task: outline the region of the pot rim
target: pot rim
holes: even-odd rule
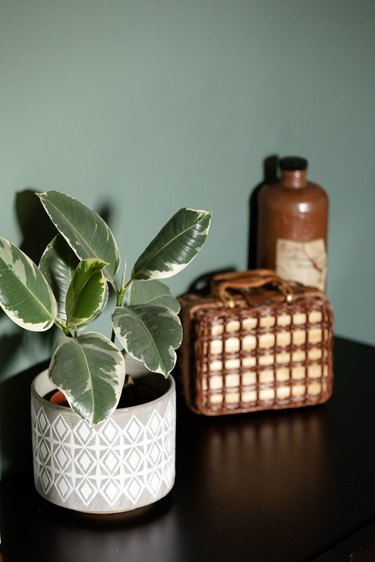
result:
[[[79,417],[81,417],[69,407],[54,403],[44,398],[45,394],[57,388],[48,377],[48,369],[45,369],[36,375],[31,384],[31,393],[33,398],[41,402],[46,406],[56,411],[65,412],[69,412]],[[117,408],[112,412],[111,416],[115,415],[116,412],[123,413],[131,411],[135,411],[140,408],[148,407],[152,407],[158,403],[167,399],[175,393],[175,382],[173,377],[171,374],[166,378],[164,377],[163,381],[168,385],[164,392],[161,395],[154,399],[144,403],[122,408]],[[145,372],[132,375],[136,379],[150,376],[163,376],[163,375],[149,371],[143,371]],[[46,382],[48,387],[47,391],[42,394],[38,388],[43,382]]]

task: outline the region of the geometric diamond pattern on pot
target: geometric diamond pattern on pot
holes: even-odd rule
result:
[[[68,468],[67,467],[69,463],[70,465],[71,459],[70,454],[67,452],[64,446],[60,446],[55,450],[54,455],[54,461],[56,466],[57,464],[57,468],[63,471]]]
[[[43,438],[39,440],[39,457],[40,461],[42,464],[46,464],[49,459],[50,454],[50,450],[49,441]]]
[[[143,432],[143,426],[136,416],[134,414],[126,426],[124,432],[131,442],[135,443],[136,442],[140,440],[140,437]]]
[[[104,440],[108,445],[114,445],[116,440],[118,439],[119,432],[121,431],[119,427],[112,419],[108,419],[105,423],[99,426],[99,434]]]
[[[162,453],[162,446],[161,444],[157,442],[153,442],[150,449],[149,450],[148,455],[148,459],[152,461],[153,465],[156,466]]]
[[[101,461],[103,465],[107,468],[109,474],[115,474],[119,472],[120,463],[120,459],[118,455],[112,450],[108,450],[105,454]]]
[[[52,424],[52,428],[54,433],[59,440],[62,441],[68,437],[69,437],[70,432],[70,428],[69,427],[65,421],[62,415],[59,415],[54,421]]]
[[[116,481],[111,479],[101,487],[101,494],[106,500],[110,505],[113,505],[120,495],[122,490],[120,484]]]
[[[169,463],[169,464],[166,465],[164,470],[163,471],[163,479],[167,487],[169,487],[172,483],[174,479],[175,475],[175,471],[174,466]]]
[[[82,481],[77,484],[76,485],[76,490],[81,499],[85,505],[89,505],[90,502],[93,498],[96,495],[97,491],[94,485],[90,481],[89,479],[83,479]]]
[[[170,457],[173,453],[174,449],[174,445],[175,445],[170,434],[168,434],[170,433],[166,434],[163,445],[163,448],[167,457]]]
[[[53,483],[52,479],[50,475],[49,471],[44,468],[43,468],[40,474],[40,480],[43,487],[44,492],[47,493],[51,487]]]
[[[127,467],[129,472],[132,473],[136,472],[143,461],[144,460],[144,456],[143,451],[136,447],[131,447],[133,448],[129,449],[125,457],[124,458],[124,466]]]
[[[43,435],[46,431],[49,431],[50,425],[49,421],[43,409],[41,408],[38,413],[36,420],[37,424],[37,432]]]
[[[139,478],[135,477],[133,477],[130,481],[126,488],[126,494],[130,500],[134,503],[136,503],[140,496],[144,488],[143,482],[141,482]]]
[[[55,483],[55,486],[62,500],[65,501],[69,496],[72,492],[72,489],[67,478],[62,474],[58,478]]]
[[[149,433],[153,436],[157,434],[161,424],[162,424],[162,420],[158,412],[154,411],[147,425],[147,429]]]
[[[90,427],[84,420],[80,421],[77,427],[75,428],[74,433],[75,436],[78,437],[82,444],[86,444],[92,437],[92,432]]]
[[[156,497],[162,483],[163,479],[159,471],[154,471],[149,477],[147,481],[147,487],[154,497]]]
[[[83,449],[78,455],[75,459],[75,468],[84,475],[88,473],[88,472],[93,473],[97,462],[94,455],[87,449]]]
[[[170,428],[173,423],[174,418],[175,414],[174,410],[175,410],[170,402],[169,401],[164,417],[164,421],[166,425],[167,428]]]

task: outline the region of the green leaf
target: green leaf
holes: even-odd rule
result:
[[[123,355],[113,343],[102,335],[95,333],[88,333],[75,338],[69,338],[64,336],[58,340],[51,361],[49,369],[49,376],[53,383],[65,394],[72,409],[91,425],[99,423],[111,415],[118,403],[124,383],[125,373],[125,361]]]
[[[46,278],[55,295],[58,305],[58,316],[65,325],[66,322],[66,309],[65,311],[66,296],[69,286],[73,278],[74,273],[79,261],[77,257],[65,240],[61,235],[56,235],[45,250],[40,260],[39,267]]]
[[[104,261],[91,258],[80,261],[76,269],[74,275],[66,295],[66,306],[67,322],[69,326],[82,326],[95,319],[101,312],[107,303],[108,297],[108,291],[107,282],[103,273],[103,269],[108,265]]]
[[[174,350],[181,345],[182,337],[182,327],[178,316],[169,308],[161,306],[138,305],[117,307],[112,316],[113,325],[116,336],[126,351],[134,358],[143,362],[150,371],[162,373],[166,378],[174,367],[176,362],[176,354]]]
[[[125,296],[127,305],[145,304],[159,306],[164,306],[171,309],[177,313],[180,311],[180,305],[178,300],[172,293],[167,285],[157,280],[139,281],[136,280],[131,282]]]
[[[113,283],[119,266],[120,260],[117,244],[111,231],[103,219],[96,213],[77,200],[65,194],[55,191],[49,191],[38,195],[46,211],[54,224],[80,259],[93,258],[101,259],[108,263],[105,275]]]
[[[149,245],[138,259],[133,268],[132,275],[132,279],[144,280],[149,279],[166,278],[174,275],[186,267],[198,253],[205,241],[208,233],[211,219],[211,213],[205,211],[201,211],[190,209],[181,209],[167,223]]]
[[[27,255],[4,238],[0,237],[0,306],[13,322],[25,329],[32,331],[46,331],[52,326],[57,316],[57,303],[52,291],[42,273]]]

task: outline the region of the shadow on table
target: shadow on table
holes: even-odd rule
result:
[[[153,505],[125,513],[106,515],[90,515],[72,511],[51,504],[38,495],[30,479],[15,479],[0,487],[0,513],[1,531],[5,560],[12,562],[23,562],[28,559],[34,559],[40,562],[65,562],[69,560],[80,562],[84,560],[114,562],[124,558],[122,553],[126,553],[126,559],[135,562],[148,559],[144,552],[166,551],[166,560],[168,556],[168,537],[171,533],[171,521],[167,514],[173,509],[174,501],[173,492]]]

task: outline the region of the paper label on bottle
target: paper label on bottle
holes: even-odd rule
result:
[[[300,242],[284,239],[278,239],[276,247],[276,271],[279,276],[288,280],[293,280],[311,286],[316,287],[324,291],[327,271],[327,256],[324,239],[318,239],[308,242]]]

